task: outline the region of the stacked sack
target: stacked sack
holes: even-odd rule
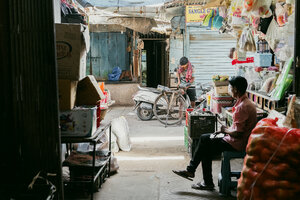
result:
[[[244,166],[241,175],[241,177],[238,182],[238,188],[237,197],[242,200],[253,199],[299,199],[300,193],[300,175],[299,171],[300,167],[300,129],[290,129],[276,126],[277,119],[271,119],[267,118],[260,121],[252,132],[248,142],[247,148],[246,150],[247,154],[244,160]]]

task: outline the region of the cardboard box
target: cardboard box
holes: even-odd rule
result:
[[[97,129],[97,107],[86,108],[80,107],[78,107],[74,109],[69,111],[61,112],[60,115],[60,120],[61,134],[64,136],[87,137],[91,137],[94,134]]]
[[[58,84],[59,100],[59,107],[61,111],[70,110],[74,108],[75,104],[76,97],[77,83],[79,82],[75,81],[67,80],[60,80],[62,79],[58,80]]]
[[[58,75],[59,79],[79,80],[85,77],[86,73],[86,55],[89,50],[89,42],[90,40],[89,35],[89,31],[86,25],[78,24],[56,24],[56,47],[57,55]]]
[[[77,88],[76,104],[77,106],[86,105],[97,105],[97,102],[101,100],[101,99],[105,99],[105,95],[102,92],[96,80],[93,75],[88,75],[83,79],[79,81]]]
[[[228,86],[216,86],[215,88],[214,86],[215,91],[215,95],[229,94],[228,93]]]

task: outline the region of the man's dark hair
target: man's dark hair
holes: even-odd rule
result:
[[[187,57],[182,57],[180,60],[180,65],[186,65],[188,62],[189,61]]]
[[[231,86],[236,88],[240,95],[241,95],[245,94],[248,86],[247,80],[243,77],[239,76],[234,76],[236,77],[232,77],[229,81],[229,82]]]

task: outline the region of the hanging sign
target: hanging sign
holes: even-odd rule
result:
[[[213,8],[203,8],[203,6],[187,6],[186,5],[185,10],[186,23],[193,22],[202,22],[204,19],[206,15],[210,13],[211,9],[215,9]]]

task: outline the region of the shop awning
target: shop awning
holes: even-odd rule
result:
[[[123,26],[131,29],[138,32],[145,34],[149,33],[149,32],[152,28],[153,27],[157,27],[157,25],[154,19],[144,18],[133,18],[119,17],[115,17],[113,18],[107,19],[109,20],[107,21],[115,24],[119,24]]]
[[[159,4],[163,5],[168,0],[75,0],[84,7],[94,6],[99,7],[135,7],[148,6],[159,5]]]

